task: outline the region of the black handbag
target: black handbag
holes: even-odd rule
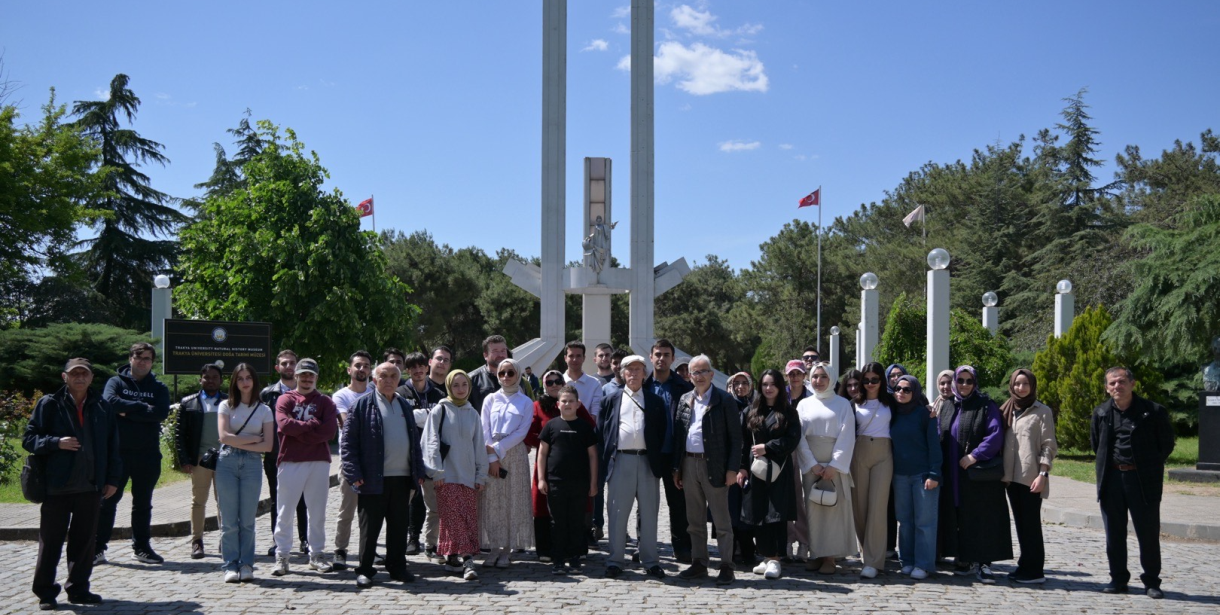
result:
[[[977,461],[967,469],[966,475],[971,481],[978,482],[993,482],[1000,481],[1003,477],[1004,472],[1003,465],[1003,457],[1002,454],[985,461]]]
[[[439,451],[443,462],[446,459],[452,445],[443,442],[443,429],[446,417],[446,406],[442,405],[441,408],[441,413],[440,424],[438,428],[438,433]]]
[[[47,494],[46,475],[46,461],[43,456],[31,454],[27,456],[20,477],[22,493],[26,500],[32,503],[39,504],[45,500]]]
[[[220,451],[215,447],[210,447],[198,460],[197,464],[198,466],[211,471],[215,471],[219,457]],[[234,435],[240,435],[244,428],[249,422],[261,403],[253,408],[244,423]]]

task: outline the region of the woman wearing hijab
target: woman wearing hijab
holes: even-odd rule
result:
[[[728,499],[733,528],[735,551],[734,563],[746,565],[751,568],[756,564],[756,551],[753,526],[741,522],[742,490],[735,482],[729,488]],[[752,378],[748,372],[743,371],[735,374],[728,380],[728,390],[738,405],[742,415],[739,420],[744,424],[745,416],[757,395]]]
[[[913,580],[923,580],[935,569],[936,542],[939,490],[941,479],[942,453],[939,440],[939,427],[923,400],[920,384],[914,376],[903,375],[895,382],[894,392],[896,404],[890,426],[894,455],[893,487],[895,510],[899,524],[899,553],[903,574],[909,574]]]
[[[480,549],[478,493],[482,491],[487,480],[488,463],[479,414],[468,400],[472,387],[470,377],[463,370],[453,370],[446,377],[446,389],[449,395],[434,406],[429,413],[423,429],[423,448],[424,460],[429,476],[434,482],[439,512],[438,555],[446,557],[446,569],[462,573],[465,580],[477,580],[473,557]]]
[[[1058,451],[1052,410],[1037,400],[1036,378],[1030,370],[1018,369],[1009,377],[1009,397],[1000,408],[1002,419],[1006,429],[1003,453],[1004,479],[1020,549],[1017,569],[1007,576],[1011,581],[1023,584],[1040,584],[1045,582],[1044,571],[1045,554],[1041,526],[1040,511],[1042,500],[1049,496],[1049,470]]]
[[[896,385],[899,378],[902,376],[908,375],[908,371],[903,365],[895,363],[888,366],[885,370],[885,374],[887,386],[887,390],[892,393],[893,389]]]
[[[855,416],[851,402],[834,393],[835,374],[832,365],[816,361],[810,371],[814,395],[801,401],[797,408],[801,429],[802,440],[798,449],[809,535],[810,567],[816,566],[820,574],[835,574],[836,558],[846,556],[856,551],[850,470],[856,441]],[[838,501],[833,507],[809,501],[808,496],[819,482],[832,484]]]
[[[796,518],[796,496],[791,486],[794,482],[791,458],[800,443],[800,418],[788,402],[784,376],[778,370],[770,369],[763,372],[759,382],[758,395],[742,423],[743,431],[742,469],[738,473],[737,484],[743,491],[741,518],[742,522],[755,528],[758,551],[766,559],[752,570],[768,579],[778,579],[781,575],[780,557],[787,551],[787,524]],[[767,460],[773,469],[778,465],[778,474],[769,475],[771,479],[756,477],[750,467],[756,459]]]
[[[852,493],[856,532],[860,543],[862,564],[861,578],[874,578],[884,567],[887,533],[887,514],[893,470],[893,458],[890,435],[890,422],[895,401],[888,391],[883,368],[880,363],[873,362],[866,365],[862,371],[862,389],[853,401],[855,414],[856,442],[851,462],[851,473],[854,484]]]
[[[937,376],[936,386],[939,394],[937,398],[931,402],[930,410],[933,417],[939,417],[944,409],[951,406],[954,402],[953,386],[954,374],[954,370],[944,370]]]
[[[733,397],[740,407],[743,413],[747,411],[756,396],[753,380],[748,372],[743,371],[735,374],[728,379],[728,391]]]
[[[532,422],[533,402],[521,388],[522,371],[515,359],[504,359],[497,368],[497,375],[501,388],[485,397],[480,415],[487,458],[489,466],[487,487],[481,495],[479,508],[482,545],[490,551],[482,564],[486,567],[508,568],[512,550],[533,547],[534,537],[530,503],[530,477],[532,473],[524,441]]]
[[[534,404],[531,424],[524,441],[526,447],[536,449],[540,446],[539,435],[544,425],[553,418],[560,416],[558,405],[559,390],[564,386],[565,381],[561,372],[557,370],[550,370],[543,375],[541,382],[542,393]],[[547,495],[538,491],[537,480],[540,473],[545,473],[546,469],[536,466],[531,474],[531,500],[536,549],[540,562],[551,562],[551,517],[548,504]],[[577,416],[596,428],[595,421],[582,404],[577,411]]]
[[[938,417],[944,461],[942,475],[944,482],[939,522],[944,555],[956,555],[956,573],[963,576],[974,575],[978,581],[988,584],[996,583],[990,567],[993,562],[1012,558],[1011,534],[1003,483],[999,480],[973,480],[969,475],[969,468],[1002,455],[1004,436],[1000,410],[987,395],[978,390],[976,370],[969,365],[956,368],[953,382],[954,404],[946,407]]]

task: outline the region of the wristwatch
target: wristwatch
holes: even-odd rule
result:
[[[1045,477],[1049,477],[1049,472],[1045,471],[1040,471],[1039,474],[1039,476]]]

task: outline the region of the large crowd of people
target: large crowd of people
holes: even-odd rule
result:
[[[893,571],[918,581],[935,577],[939,568],[995,584],[994,563],[1014,559],[1010,512],[1020,553],[1009,582],[1035,585],[1046,581],[1040,507],[1049,494],[1056,447],[1053,412],[1038,400],[1036,377],[1026,368],[1012,372],[1002,404],[981,391],[976,370],[967,364],[941,373],[928,390],[902,366],[870,363],[839,376],[812,346],[779,369],[733,374],[721,390],[711,360],[702,354],[675,364],[675,346],[661,338],[644,357],[601,344],[594,349],[596,374],[584,373],[586,346],[575,340],[564,347],[565,370],[546,371],[540,380],[513,358],[503,337],[483,341],[483,365],[469,373],[453,368],[453,352],[441,345],[429,355],[386,349],[379,364],[364,350],[349,356],[347,385],[328,396],[317,389],[319,363],[283,349],[274,362],[277,380],[260,389],[259,374],[244,362],[225,375],[216,364],[201,367],[200,389],[180,401],[173,426],[177,460],[192,482],[190,558],[205,558],[204,523],[209,493],[218,503],[223,583],[254,579],[259,498],[265,477],[271,492],[271,575],[289,575],[294,531],[309,568],[321,574],[348,568],[352,521],[359,523],[354,581],[361,589],[373,585],[379,566],[393,581],[413,582],[407,556],[418,554],[467,580],[478,580],[480,568],[508,568],[529,549],[557,575],[585,574],[588,550],[606,539],[603,577],[618,578],[637,563],[647,576],[665,578],[658,542],[660,499],[666,497],[673,558],[686,565],[677,578],[731,585],[741,570],[774,580],[796,561],[820,575],[846,572],[844,558],[858,554],[862,580],[886,573],[886,559],[897,557]],[[153,491],[160,475],[162,423],[171,415],[170,393],[151,371],[157,349],[144,342],[130,347],[129,364],[97,391],[88,358],[70,358],[63,369],[64,388],[37,401],[22,445],[43,462],[46,483],[33,588],[42,609],[54,609],[61,589],[71,603],[100,603],[89,582],[93,566],[105,564],[118,504],[130,480],[133,558],[148,565],[165,562],[150,544]],[[1159,506],[1164,465],[1175,443],[1166,409],[1133,393],[1133,372],[1116,366],[1104,375],[1109,398],[1091,417],[1099,497],[1111,580],[1106,593],[1127,593],[1126,519],[1130,513],[1138,540],[1144,592],[1160,599]],[[326,534],[332,448],[336,436],[341,463],[337,527],[329,553]],[[65,542],[68,574],[62,589],[55,577]],[[712,572],[711,541],[716,541],[716,569]],[[376,553],[384,529],[384,554]]]

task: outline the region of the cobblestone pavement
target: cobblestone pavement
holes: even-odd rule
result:
[[[444,612],[473,613],[737,613],[885,612],[906,613],[1015,612],[1044,613],[1220,613],[1220,544],[1163,540],[1165,600],[1154,601],[1139,593],[1120,596],[1103,595],[1098,591],[1107,581],[1103,535],[1098,529],[1045,526],[1048,583],[1041,587],[1012,587],[1002,578],[996,586],[984,586],[943,571],[933,579],[914,583],[891,569],[874,580],[860,581],[857,560],[845,559],[837,576],[825,577],[805,572],[800,564],[785,567],[785,578],[768,582],[748,571],[738,572],[738,581],[727,589],[715,587],[710,580],[699,583],[683,582],[673,576],[679,569],[663,545],[663,565],[671,575],[662,581],[648,579],[640,569],[630,569],[617,580],[602,580],[604,552],[594,552],[585,565],[586,576],[556,577],[529,552],[507,570],[480,569],[481,580],[467,583],[414,555],[410,564],[418,579],[409,585],[390,581],[381,573],[374,589],[357,590],[351,570],[326,574],[308,571],[304,557],[293,556],[291,574],[281,578],[270,577],[271,558],[260,556],[253,584],[222,584],[215,531],[207,534],[208,558],[189,560],[188,538],[155,539],[155,548],[169,560],[162,566],[145,565],[130,561],[130,548],[119,540],[111,544],[110,563],[95,569],[92,589],[106,597],[103,604],[85,608],[68,604],[61,593],[60,611],[72,608],[81,613],[335,614]],[[35,612],[38,603],[29,589],[37,547],[36,541],[0,542],[0,556],[14,564],[0,572],[0,613]],[[265,517],[258,522],[258,552],[265,552],[269,544]],[[331,489],[328,542],[333,533],[339,494]],[[1133,593],[1139,592],[1137,547],[1132,536]],[[994,567],[1001,574],[1012,569],[1013,561]],[[667,523],[661,523],[662,542],[667,541]],[[353,527],[353,545],[359,530]]]

